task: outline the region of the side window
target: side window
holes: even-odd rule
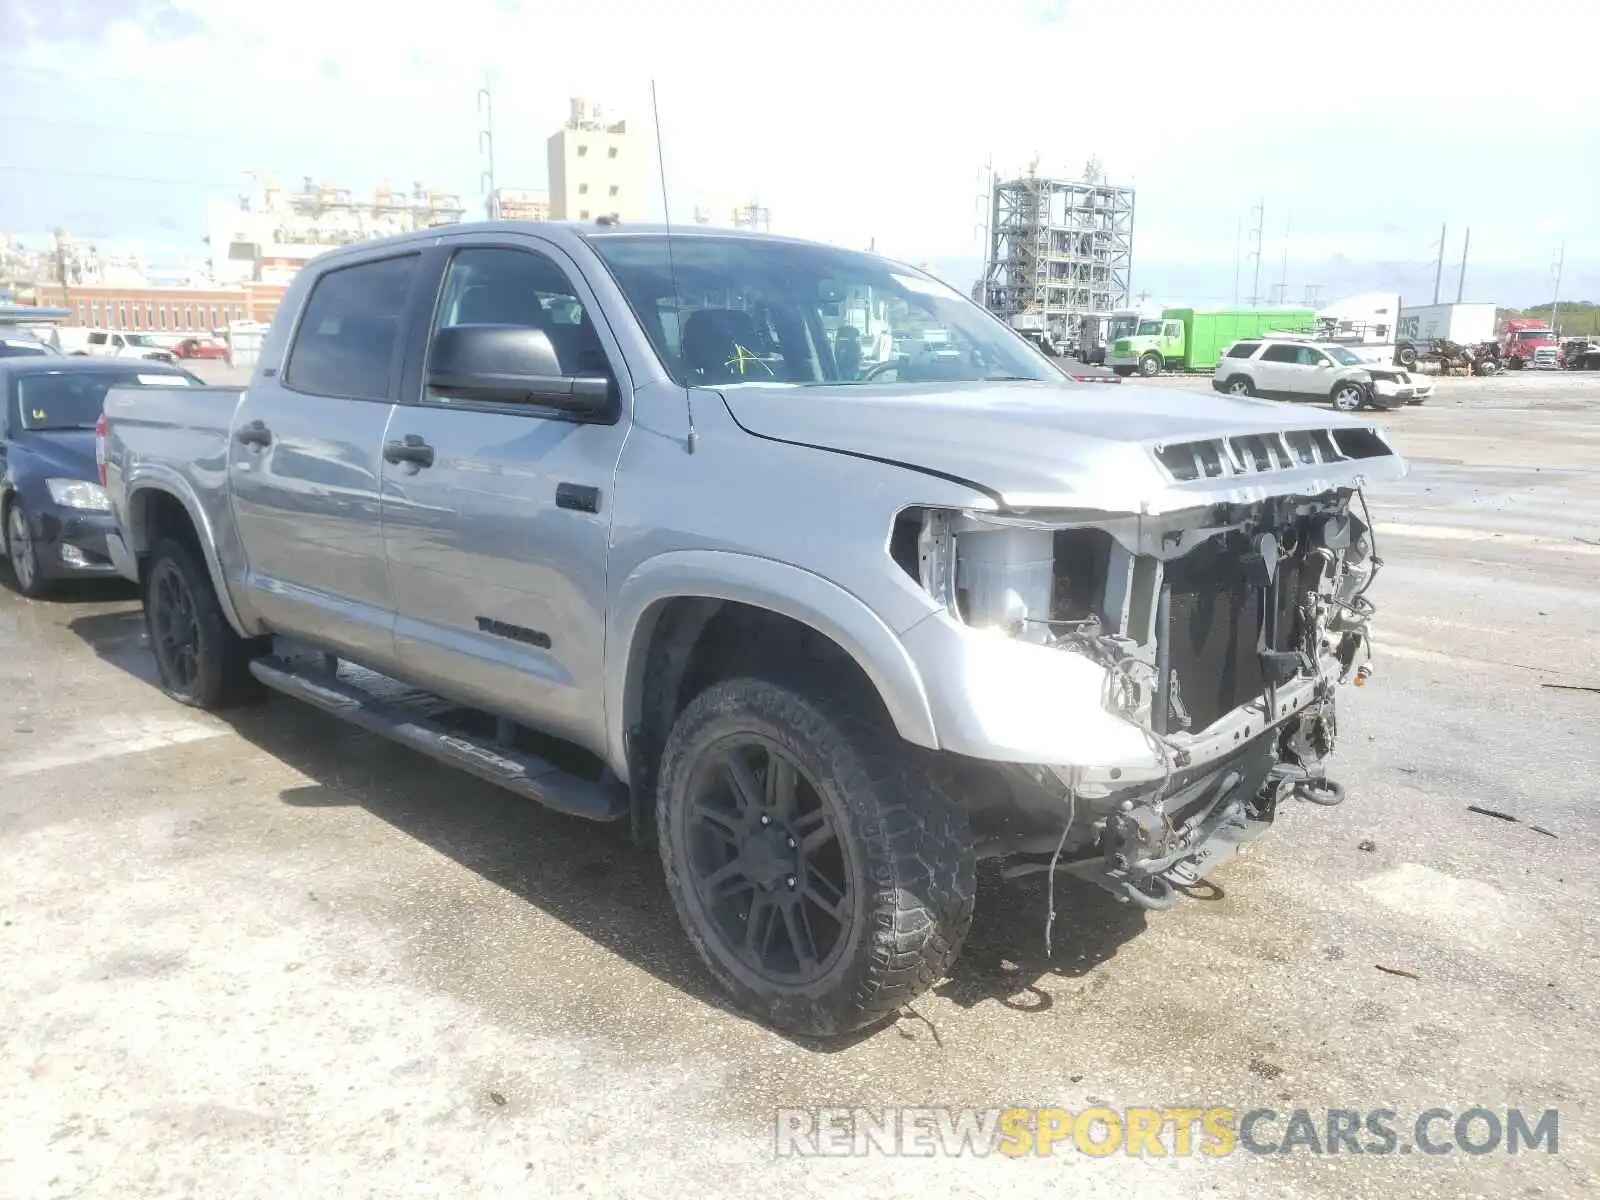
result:
[[[1299,347],[1289,344],[1274,344],[1267,347],[1261,357],[1261,361],[1266,362],[1293,364],[1298,362],[1298,355]]]
[[[1182,336],[1182,327],[1180,323],[1176,322],[1167,322],[1165,325],[1165,331],[1164,336],[1169,339],[1174,339]]]
[[[105,345],[107,342],[107,335],[103,332],[91,332],[88,336],[88,344],[93,345]]]
[[[458,250],[449,264],[433,331],[452,326],[476,324],[507,325],[544,330],[565,376],[611,377],[611,366],[593,323],[563,269],[545,254],[517,249],[484,247]],[[428,400],[449,402],[429,395]]]
[[[115,348],[123,348],[126,344],[125,339],[119,334],[112,334],[110,344]]]
[[[390,398],[399,329],[411,281],[420,259],[414,254],[329,271],[316,281],[290,351],[284,385],[298,392],[338,397],[379,400]]]
[[[1233,359],[1249,359],[1259,347],[1261,343],[1249,342],[1241,342],[1232,347],[1227,353],[1227,357]]]
[[[1299,350],[1299,361],[1301,365],[1316,367],[1320,366],[1328,361],[1322,353],[1313,348],[1302,346]]]

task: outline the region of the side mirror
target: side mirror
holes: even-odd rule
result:
[[[453,399],[540,405],[589,416],[602,415],[612,403],[612,383],[605,377],[564,375],[548,334],[540,329],[508,325],[473,324],[444,327],[435,334],[430,353],[426,384],[436,394]]]

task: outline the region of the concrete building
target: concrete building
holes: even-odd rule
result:
[[[220,284],[240,284],[248,282],[287,283],[306,262],[328,248],[460,221],[465,213],[458,196],[414,184],[410,192],[379,184],[371,198],[357,198],[350,190],[304,177],[302,190],[287,192],[270,173],[256,175],[257,193],[240,195],[234,203],[212,206],[208,220],[211,276]]]
[[[550,202],[546,192],[528,189],[498,188],[491,195],[490,211],[497,219],[512,220],[550,220]]]
[[[551,219],[590,220],[609,214],[624,220],[643,220],[648,214],[644,156],[640,135],[623,121],[607,122],[599,109],[575,97],[568,122],[548,139],[549,209]]]

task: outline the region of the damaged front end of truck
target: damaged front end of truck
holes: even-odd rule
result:
[[[903,512],[897,538],[900,563],[942,607],[938,623],[989,635],[997,658],[1031,648],[1012,678],[987,679],[969,665],[962,686],[1004,695],[1021,720],[1046,719],[1060,729],[1061,761],[1024,761],[1021,752],[981,750],[976,736],[943,757],[954,787],[968,802],[981,857],[1001,859],[1005,877],[1059,871],[1090,881],[1143,908],[1163,908],[1269,827],[1288,798],[1336,806],[1345,794],[1325,765],[1337,742],[1335,694],[1341,684],[1362,685],[1370,671],[1371,586],[1381,566],[1363,490],[1368,481],[1402,476],[1407,468],[1378,428],[1353,424],[1140,443],[1099,495],[1080,487],[1071,506],[1023,496],[992,508]],[[1159,484],[1133,501],[1113,494],[1145,469]],[[1052,685],[1038,682],[1041,651],[1064,655]]]

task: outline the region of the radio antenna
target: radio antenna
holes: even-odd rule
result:
[[[655,81],[650,82],[653,121],[658,154],[658,164],[662,198],[665,235],[670,279],[673,292],[674,319],[678,324],[680,344],[680,365],[683,361],[681,350],[682,328],[682,303],[676,274],[665,165]],[[684,386],[688,426],[686,440],[686,451],[693,456],[697,443],[697,434],[694,418],[691,387]]]

